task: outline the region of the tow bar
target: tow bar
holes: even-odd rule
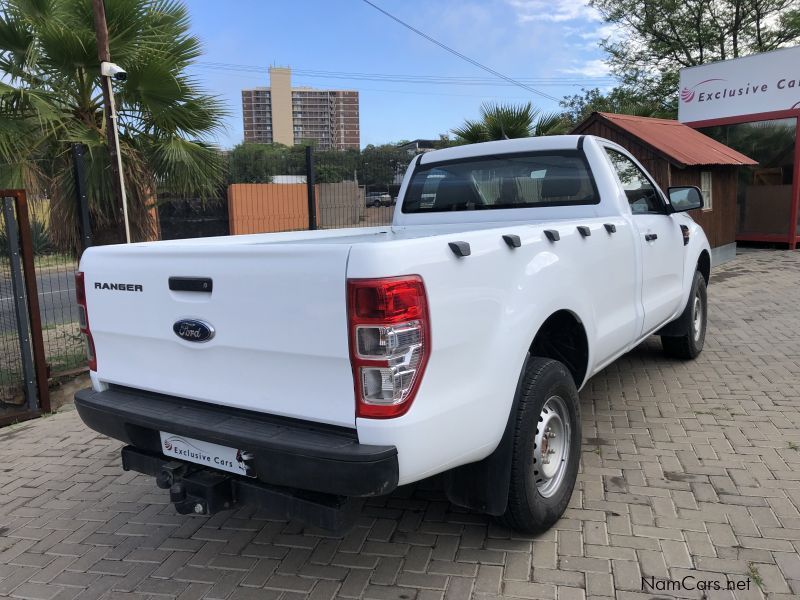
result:
[[[255,506],[265,512],[268,517],[287,520],[296,519],[313,526],[335,531],[343,531],[353,526],[359,513],[360,503],[357,499],[268,485],[255,480],[214,470],[191,463],[170,459],[143,451],[131,446],[126,446],[121,450],[123,470],[134,471],[155,477],[157,486],[162,489],[169,489],[170,499],[179,514],[212,515],[220,511],[245,506]]]

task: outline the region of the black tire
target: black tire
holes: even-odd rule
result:
[[[562,363],[551,359],[531,357],[526,368],[520,392],[512,444],[512,467],[507,508],[499,520],[509,528],[526,533],[538,533],[549,529],[563,515],[572,494],[579,466],[581,442],[580,408],[577,390],[571,374]],[[545,433],[543,424],[549,424],[552,433],[557,424],[552,415],[561,411],[562,428],[557,435],[542,442]],[[554,466],[549,456],[543,465],[540,453],[554,448],[553,452],[562,457]],[[559,400],[560,406],[543,419],[545,404],[552,408],[555,397]],[[545,478],[545,469],[559,475]]]
[[[695,359],[703,350],[707,324],[707,293],[705,277],[697,270],[694,275],[691,291],[687,304],[682,314],[678,320],[685,324],[685,332],[678,336],[661,336],[662,347],[666,355],[670,357],[685,360]]]

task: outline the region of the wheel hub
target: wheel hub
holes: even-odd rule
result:
[[[696,295],[694,299],[693,308],[693,336],[695,341],[698,341],[700,337],[702,328],[703,310],[702,303],[699,295]]]
[[[564,400],[558,396],[552,396],[545,403],[540,414],[534,449],[534,474],[537,487],[542,496],[548,497],[554,494],[562,482],[567,466],[569,457],[571,437],[571,428],[568,420],[569,416]]]

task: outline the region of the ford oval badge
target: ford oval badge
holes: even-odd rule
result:
[[[209,341],[215,336],[215,330],[209,323],[196,319],[182,319],[175,322],[173,326],[174,333],[179,337],[187,341],[200,343]]]

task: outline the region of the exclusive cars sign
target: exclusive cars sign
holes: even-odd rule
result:
[[[685,123],[796,109],[800,111],[800,46],[682,69],[680,73],[679,121]]]

